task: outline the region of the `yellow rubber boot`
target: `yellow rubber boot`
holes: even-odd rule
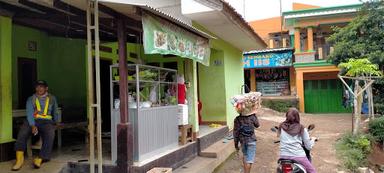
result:
[[[14,166],[12,167],[12,171],[18,171],[22,166],[24,162],[24,152],[22,151],[16,151],[16,162]]]
[[[41,167],[43,159],[42,161],[42,158],[36,157],[38,158],[35,158],[33,162],[34,168],[39,169]]]

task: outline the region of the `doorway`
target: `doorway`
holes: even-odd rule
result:
[[[101,98],[100,102],[101,110],[102,128],[102,132],[110,132],[111,127],[110,120],[111,122],[111,118],[110,95],[110,75],[109,77],[110,71],[110,66],[112,63],[112,61],[107,59],[100,59],[100,94]],[[94,95],[94,102],[96,102],[96,75],[95,68],[93,68],[93,77]],[[95,62],[93,58],[93,67]]]
[[[111,118],[111,109],[110,104],[111,106],[110,99],[110,75],[109,77],[110,71],[110,65],[113,63],[109,60],[104,60],[100,59],[100,78],[101,102],[101,114],[103,123],[102,124],[102,131],[105,132],[110,132],[111,126],[111,122],[110,124]]]
[[[18,64],[18,69],[17,67],[18,73],[18,103],[17,108],[20,109],[25,109],[27,100],[34,92],[34,84],[37,80],[37,64],[35,59],[25,58],[18,58],[17,62]]]

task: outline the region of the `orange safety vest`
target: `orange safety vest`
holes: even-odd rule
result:
[[[38,98],[36,97],[35,101],[36,107],[37,110],[35,111],[34,116],[35,120],[36,118],[43,119],[47,119],[51,120],[52,118],[52,116],[47,114],[48,113],[49,101],[49,97],[47,96],[45,103],[44,111],[43,114],[39,114],[37,113],[41,112],[41,106]]]

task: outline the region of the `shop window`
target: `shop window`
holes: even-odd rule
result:
[[[257,69],[255,70],[256,84],[256,90],[260,92],[264,95],[276,96],[285,95],[289,95],[289,68],[271,68],[269,69]]]

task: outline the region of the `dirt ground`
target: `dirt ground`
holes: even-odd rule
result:
[[[313,123],[317,127],[312,131],[312,136],[320,138],[312,151],[313,158],[313,162],[318,173],[335,173],[341,170],[339,161],[336,157],[336,152],[334,146],[336,142],[344,132],[351,130],[351,115],[324,114],[326,115],[302,115],[301,122],[306,126]],[[252,167],[252,173],[275,173],[279,151],[279,145],[274,143],[274,141],[278,140],[275,133],[270,130],[272,127],[277,125],[284,120],[283,115],[275,115],[269,114],[264,114],[258,118],[261,124],[260,128],[256,130],[257,142],[257,150],[255,163]],[[214,172],[219,173],[240,173],[241,164],[237,156],[233,155]]]

